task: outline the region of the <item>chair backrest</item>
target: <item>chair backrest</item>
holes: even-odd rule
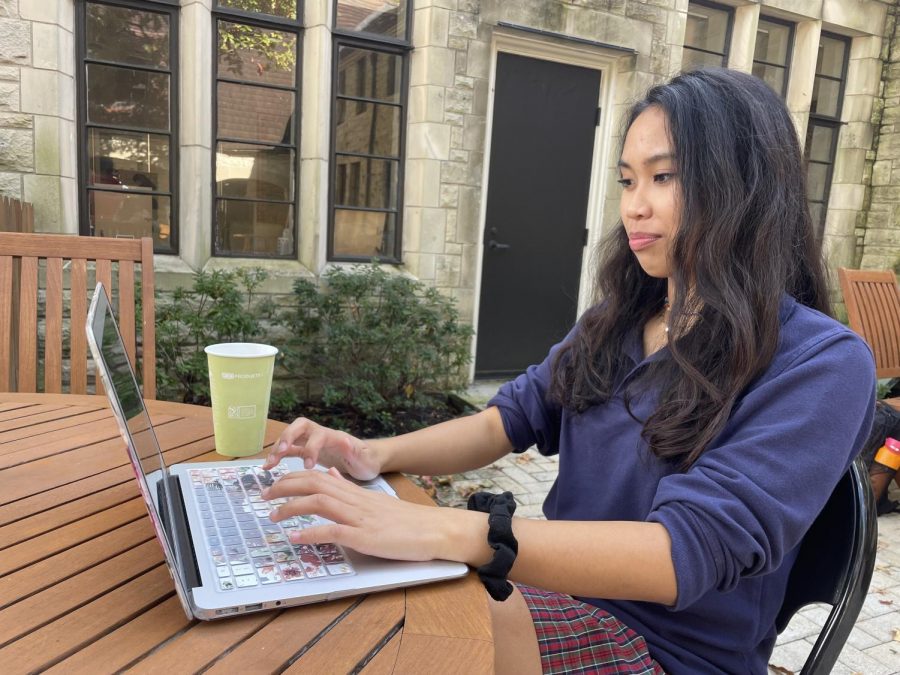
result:
[[[89,297],[97,281],[101,281],[117,301],[117,318],[130,360],[142,377],[144,398],[152,399],[156,396],[153,247],[151,238],[129,239],[42,234],[0,233],[0,288],[12,290],[0,293],[0,391],[60,393],[67,380],[69,393],[88,393],[87,361],[88,351],[84,329]],[[62,361],[67,353],[69,357],[68,377]],[[96,393],[102,393],[102,387],[95,372]],[[42,298],[44,307],[43,318],[38,314]],[[139,281],[140,297],[134,297]],[[64,333],[70,338],[64,346]]]
[[[838,268],[839,280],[851,328],[865,339],[874,353],[876,365],[876,377],[881,378],[900,377],[900,296],[895,273],[890,270],[857,270]]]
[[[824,674],[831,672],[860,612],[874,570],[877,539],[877,526],[874,500],[866,468],[861,459],[857,458],[835,488],[830,498],[804,538],[790,575],[783,604],[776,620],[776,630],[781,633],[798,610],[811,603],[827,603],[833,607],[801,671],[802,675]]]

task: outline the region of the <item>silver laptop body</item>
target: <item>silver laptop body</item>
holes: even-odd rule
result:
[[[468,570],[465,564],[446,561],[416,562],[389,561],[330,544],[311,548],[292,545],[285,539],[289,530],[329,522],[314,516],[292,519],[285,528],[270,522],[265,514],[271,505],[258,497],[261,489],[285,473],[303,470],[301,461],[289,457],[271,472],[261,471],[262,460],[244,460],[198,463],[177,463],[167,467],[103,286],[97,283],[86,324],[87,339],[119,428],[178,596],[188,618],[209,619],[274,608],[292,606],[464,576]],[[388,483],[379,477],[362,485],[367,488],[397,496]]]

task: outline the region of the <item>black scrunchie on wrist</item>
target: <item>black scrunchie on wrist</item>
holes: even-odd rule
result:
[[[486,492],[476,492],[469,496],[466,509],[488,513],[489,528],[487,537],[488,543],[494,551],[492,560],[477,568],[478,575],[490,596],[494,599],[500,601],[506,600],[514,589],[506,578],[515,560],[519,546],[512,532],[512,517],[516,508],[516,503],[510,491],[497,495]]]

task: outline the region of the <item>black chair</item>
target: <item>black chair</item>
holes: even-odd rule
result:
[[[877,525],[874,499],[865,465],[858,457],[840,481],[823,509],[802,541],[799,553],[790,575],[783,604],[776,620],[776,630],[781,634],[797,611],[808,604],[820,602],[830,604],[832,609],[801,671],[801,675],[823,675],[831,672],[861,610],[874,569],[877,539]]]

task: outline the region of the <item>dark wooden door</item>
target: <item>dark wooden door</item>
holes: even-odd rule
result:
[[[586,222],[595,132],[598,118],[600,71],[510,54],[499,53],[497,65],[487,198],[476,359],[476,377],[507,376],[542,360],[551,346],[567,334],[576,317],[582,254],[586,239]]]

